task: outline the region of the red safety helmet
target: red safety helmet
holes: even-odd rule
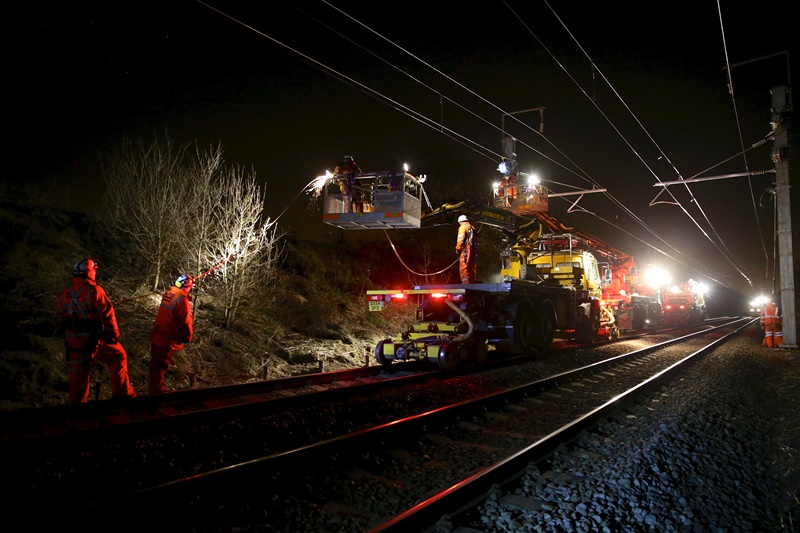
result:
[[[76,262],[73,268],[73,276],[88,277],[94,279],[97,270],[100,264],[89,258]]]

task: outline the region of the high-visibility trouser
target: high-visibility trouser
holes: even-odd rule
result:
[[[472,247],[466,247],[461,253],[459,259],[459,271],[462,284],[474,283],[476,278],[477,266],[476,257],[471,248]]]
[[[780,328],[780,324],[776,323],[771,320],[766,320],[764,326],[765,330],[765,334],[763,342],[763,345],[770,348],[776,346],[776,333]],[[782,330],[780,336],[780,341],[782,345]]]
[[[778,322],[780,323],[773,324],[774,331],[773,332],[774,337],[773,342],[773,347],[779,347],[783,345],[782,323]]]
[[[130,382],[128,370],[128,360],[126,351],[120,343],[111,343],[101,342],[97,351],[97,358],[105,364],[108,368],[110,378],[112,395],[113,398],[132,398],[137,396],[135,391]]]
[[[90,369],[93,363],[98,347],[96,339],[90,334],[66,330],[65,344],[69,374],[69,388],[68,403],[75,404],[88,402],[90,387]]]
[[[148,386],[148,394],[160,394],[165,392],[164,382],[166,373],[171,363],[175,350],[168,346],[164,346],[151,343],[151,357],[149,365]]]

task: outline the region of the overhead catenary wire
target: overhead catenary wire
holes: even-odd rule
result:
[[[749,166],[747,156],[747,151],[744,147],[744,142],[742,136],[741,128],[734,90],[731,67],[728,55],[727,44],[725,37],[724,25],[722,19],[721,7],[718,0],[717,3],[723,45],[725,52],[726,68],[729,90],[737,127],[737,132],[742,150],[741,154],[746,171],[749,173]],[[750,192],[753,209],[757,227],[760,228],[760,221],[753,188],[752,181],[748,175],[748,184]],[[758,232],[765,259],[768,260],[769,256],[763,238],[762,231]]]
[[[699,202],[694,196],[689,186],[685,184],[686,188],[695,204],[719,242],[724,248],[724,252],[717,243],[695,219],[689,212],[668,189],[666,193],[673,197],[674,202],[701,232],[745,279],[753,289],[752,281],[744,272],[739,264],[735,263],[729,250],[706,215]],[[628,111],[664,159],[669,163],[680,179],[682,179],[680,171],[675,166],[614,87],[580,44],[572,33],[566,26],[563,21],[555,12],[546,0],[545,3],[583,53],[591,63],[593,73],[597,72]],[[620,136],[631,150],[653,176],[660,182],[660,178],[644,160],[638,152],[613,124],[608,117],[599,107],[595,99],[588,96],[575,79],[567,73],[570,78],[582,92],[592,103]],[[680,251],[659,237],[656,233],[651,231],[651,233],[679,254],[683,255]],[[632,212],[622,204],[613,200],[632,216]],[[535,36],[528,26],[520,19],[521,23]],[[543,47],[545,45],[536,37]],[[562,68],[566,71],[561,63],[558,63]],[[610,198],[610,193],[604,193]],[[506,1],[508,8],[513,11]]]
[[[488,159],[492,159],[489,154],[499,158],[499,153],[485,147],[480,144],[424,115],[379,92],[333,68],[328,66],[271,36],[200,0],[195,0],[199,3],[240,25],[260,35],[278,45],[283,47],[331,75],[342,81],[350,84],[356,87],[367,95],[393,107],[397,110],[428,127],[449,137]]]
[[[441,119],[437,122],[401,104],[395,100],[374,90],[344,74],[324,65],[320,62],[273,38],[263,32],[252,27],[218,10],[199,0],[198,2],[216,11],[230,19],[252,30],[276,43],[301,56],[304,60],[312,62],[316,66],[324,70],[343,81],[354,85],[369,95],[382,101],[392,106],[396,109],[412,117],[427,126],[446,133],[449,136],[468,146],[475,151],[488,158],[499,155],[495,151],[480,145],[480,143],[470,140],[449,128],[445,128]],[[627,213],[642,226],[677,253],[683,255],[681,252],[662,239],[637,216],[626,207],[614,199],[613,196],[608,195],[610,199],[622,208]],[[427,66],[444,76],[449,80],[463,88],[469,90],[457,81],[442,73],[427,63],[412,54],[401,48],[405,53],[409,53],[413,57]],[[682,207],[683,210],[708,239],[711,240],[709,236],[687,211]],[[597,184],[589,175],[584,172],[586,178]],[[436,91],[440,99],[445,98],[440,92]],[[626,141],[635,154],[636,152],[631,145]],[[323,2],[327,5],[334,7],[328,2]],[[340,9],[334,8],[341,13],[344,14]],[[522,125],[528,127],[523,122],[519,121]],[[493,105],[484,98],[482,100]],[[597,107],[601,114],[606,115]],[[352,20],[356,19],[347,15]],[[470,90],[472,94],[478,95]],[[414,79],[411,75],[405,74]],[[637,152],[637,157],[641,158]],[[453,101],[448,98],[447,101]],[[665,255],[670,256],[662,251]],[[373,30],[369,30],[376,34]],[[398,68],[401,72],[405,72]],[[501,108],[493,106],[497,109]],[[641,161],[647,166],[643,160]],[[395,46],[398,45],[391,43]],[[549,140],[545,138],[549,143]],[[611,121],[606,117],[607,120]]]
[[[426,66],[432,69],[439,74],[443,76],[450,81],[456,84],[461,88],[467,90],[472,94],[479,97],[485,102],[493,106],[498,110],[503,111],[502,109],[495,105],[490,102],[473,91],[472,91],[451,77],[442,72],[431,65],[417,56],[409,52],[405,49],[396,44],[382,36],[373,30],[369,28],[353,17],[345,13],[341,10],[331,5],[330,2],[323,0],[325,4],[330,6],[349,18],[349,19],[367,29],[371,32],[379,36],[388,42],[389,42],[404,52],[408,54],[418,61],[422,63]],[[631,216],[652,234],[656,237],[662,242],[679,254],[683,256],[683,254],[659,236],[637,216],[636,216],[626,207],[620,202],[615,199],[609,193],[605,193],[609,198],[622,208]],[[622,134],[613,124],[607,116],[599,107],[594,100],[590,98],[597,109],[612,126],[616,132],[620,135],[628,146],[651,172],[658,179],[657,175],[652,170],[641,157],[638,153]],[[706,231],[697,222],[687,210],[676,200],[678,206],[680,206],[683,211],[695,224],[707,239],[719,249],[717,245],[710,237]],[[740,272],[751,285],[752,287],[752,283],[750,280],[741,270],[738,265],[734,265]],[[690,269],[695,270],[695,269],[684,263],[680,261],[677,261]],[[520,121],[510,114],[507,115],[524,125],[524,123]],[[593,184],[600,186],[599,184],[590,178],[589,178]],[[648,133],[648,137],[655,142]],[[710,225],[710,222],[706,216],[706,220]],[[520,22],[522,22],[524,26],[526,24],[520,19]],[[580,86],[576,81],[576,85],[580,88]],[[659,150],[663,155],[663,150],[662,152],[659,146]],[[544,44],[540,41],[540,42],[544,48]],[[630,109],[626,103],[626,108]],[[505,4],[511,9],[507,3]],[[707,275],[707,271],[703,273]],[[536,130],[531,130],[537,133]],[[570,75],[570,78],[574,80]],[[699,208],[699,203],[697,203],[697,204]],[[730,258],[727,256],[726,254],[726,258]],[[674,256],[672,260],[675,260]],[[594,68],[594,64],[592,62],[593,66]],[[640,126],[642,124],[639,122]],[[645,128],[642,126],[643,130]],[[544,136],[540,134],[543,138]],[[718,280],[713,280],[719,282]],[[548,49],[548,53],[550,53],[549,51]],[[538,151],[534,150],[538,153]],[[664,253],[663,251],[660,253]],[[722,252],[722,250],[719,251]],[[563,69],[563,64],[562,67]],[[638,118],[637,121],[638,123]],[[673,167],[674,169],[674,164]],[[587,176],[588,178],[588,173]],[[688,185],[687,188],[688,190]],[[691,190],[690,193],[691,195]],[[713,225],[712,228],[713,230]],[[715,233],[716,235],[716,230]],[[669,254],[664,254],[667,255]],[[598,70],[599,73],[599,69]]]

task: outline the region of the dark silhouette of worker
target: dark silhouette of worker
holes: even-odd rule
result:
[[[336,166],[333,173],[336,175],[343,175],[343,184],[342,193],[346,195],[345,204],[345,212],[352,212],[351,206],[352,196],[354,191],[355,179],[356,174],[361,173],[361,169],[354,160],[353,156],[345,154],[343,162]]]

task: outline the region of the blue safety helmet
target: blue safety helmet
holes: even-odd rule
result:
[[[191,289],[194,284],[193,278],[190,276],[184,274],[180,274],[177,278],[175,282],[175,286],[179,288],[186,289]]]

